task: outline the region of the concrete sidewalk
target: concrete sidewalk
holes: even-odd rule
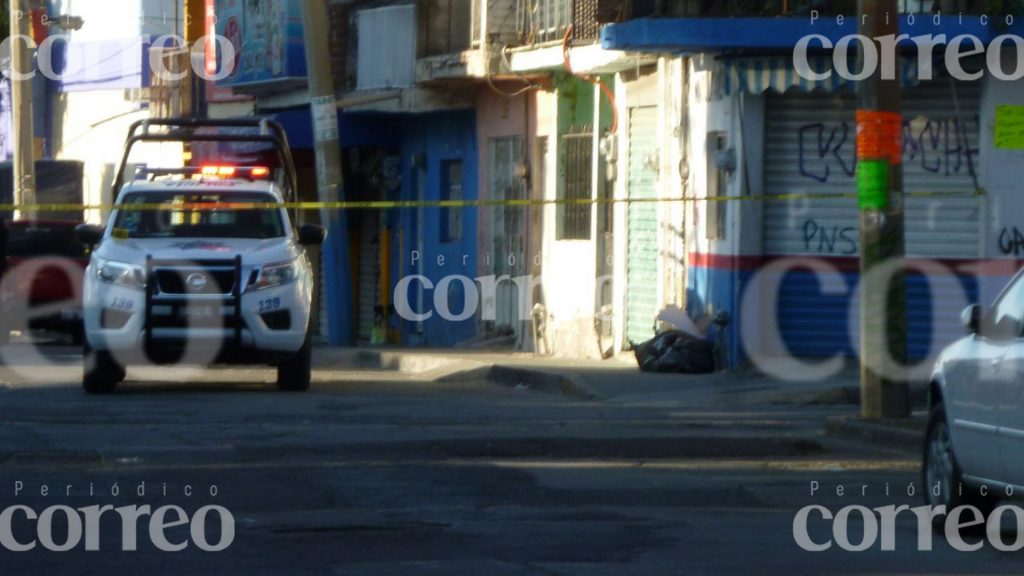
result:
[[[859,401],[859,379],[855,370],[845,369],[834,377],[810,382],[773,378],[752,370],[730,371],[708,375],[656,374],[640,372],[631,354],[612,360],[561,359],[541,357],[526,353],[444,349],[440,350],[377,348],[318,348],[313,356],[316,367],[323,370],[340,369],[395,370],[429,380],[460,381],[488,381],[498,384],[560,394],[580,399],[632,405],[677,406],[692,408],[714,408],[769,404],[812,405],[856,405]],[[919,403],[923,397],[919,386],[914,388],[914,399]]]

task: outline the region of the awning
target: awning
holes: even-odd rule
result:
[[[834,64],[831,56],[819,55],[809,55],[808,60],[809,67],[819,75],[831,70],[829,77],[821,80],[810,80],[797,73],[792,56],[741,58],[723,60],[724,70],[724,87],[726,95],[737,91],[758,94],[771,90],[781,94],[794,87],[805,92],[823,90],[832,93],[842,89],[854,91],[856,82],[843,77],[834,70]],[[919,84],[917,58],[903,58],[901,64],[901,82],[904,87],[915,86]],[[848,68],[852,71],[859,70],[852,61]]]

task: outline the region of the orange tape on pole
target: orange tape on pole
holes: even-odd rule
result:
[[[858,158],[862,160],[869,159],[888,159],[892,165],[901,163],[902,147],[902,115],[897,112],[868,111],[858,110],[856,116],[857,135],[856,137]]]

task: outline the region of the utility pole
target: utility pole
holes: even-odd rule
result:
[[[907,350],[906,281],[904,251],[904,203],[901,160],[902,134],[900,60],[897,51],[884,52],[877,38],[899,34],[899,13],[896,0],[858,0],[858,26],[860,35],[872,39],[879,58],[872,74],[858,83],[857,138],[857,168],[858,206],[860,211],[861,335],[860,369],[861,385],[861,417],[865,419],[899,418],[909,416],[908,385],[905,378]],[[858,42],[858,71],[863,69],[865,46]],[[891,72],[891,78],[883,78],[883,72]]]
[[[306,53],[313,123],[318,187],[318,201],[323,202],[339,202],[343,196],[343,179],[336,100],[329,49],[328,20],[324,0],[302,0],[302,6]],[[351,346],[355,343],[352,322],[353,301],[348,249],[348,232],[347,219],[339,209],[322,209],[320,213],[321,223],[328,227],[328,238],[323,250],[323,279],[327,288],[323,291],[328,307],[330,342],[332,346]]]
[[[12,73],[11,82],[11,105],[13,117],[14,143],[13,173],[14,177],[14,204],[20,206],[36,204],[36,185],[34,155],[34,137],[32,83],[32,79],[16,79]],[[10,0],[9,13],[11,44],[11,61],[12,71],[23,74],[31,74],[32,68],[30,48],[26,39],[30,37],[30,15],[24,0]],[[14,219],[35,219],[34,211],[16,210]]]

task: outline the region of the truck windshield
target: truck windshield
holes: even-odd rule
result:
[[[119,210],[115,222],[115,231],[131,238],[240,238],[261,239],[278,238],[284,236],[284,228],[279,209],[264,206],[278,203],[271,195],[258,193],[174,193],[158,193],[146,192],[126,195],[121,204],[129,209]],[[142,208],[137,210],[130,209],[132,205]],[[260,207],[246,208],[257,203]]]

